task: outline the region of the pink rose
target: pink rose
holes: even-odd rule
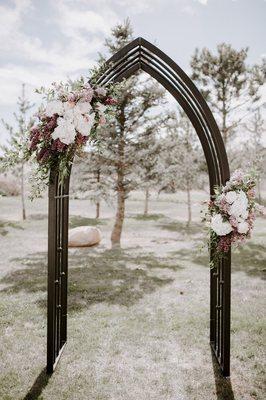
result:
[[[232,216],[230,216],[229,221],[232,227],[237,228],[238,224],[238,222],[236,218]]]
[[[74,93],[70,93],[67,98],[68,102],[72,103],[76,101],[77,99],[76,100],[76,95]]]
[[[106,123],[106,119],[104,115],[101,115],[99,119],[99,125],[105,125]]]
[[[251,199],[254,199],[255,197],[255,191],[253,187],[251,190],[250,188],[247,192],[247,196]]]

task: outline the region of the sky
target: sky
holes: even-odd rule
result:
[[[266,0],[74,0],[0,0],[0,119],[4,118],[8,123],[13,123],[13,114],[17,109],[16,102],[21,90],[22,83],[26,84],[26,96],[37,104],[41,97],[34,93],[34,89],[43,86],[49,86],[52,81],[66,80],[68,77],[75,78],[81,75],[88,76],[88,70],[95,62],[98,52],[104,52],[104,38],[109,35],[113,26],[129,17],[133,25],[135,37],[141,36],[153,43],[177,62],[182,69],[189,73],[189,61],[196,47],[207,47],[214,51],[218,43],[225,42],[230,43],[236,48],[249,47],[248,64],[258,63],[266,54],[265,44],[266,30],[265,18],[266,14]],[[5,141],[6,135],[4,130],[0,128],[0,142]]]

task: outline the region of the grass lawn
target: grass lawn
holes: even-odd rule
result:
[[[149,217],[142,218],[143,196],[135,191],[127,202],[126,217],[121,250],[110,250],[110,237],[115,209],[103,205],[102,215],[99,221],[94,220],[94,207],[85,200],[70,200],[70,226],[74,227],[84,224],[99,226],[103,236],[102,244],[93,248],[69,249],[69,297],[68,342],[55,373],[50,378],[45,375],[46,344],[47,200],[42,198],[28,204],[29,218],[24,222],[20,222],[20,202],[18,198],[0,198],[0,246],[1,250],[0,269],[0,400],[32,399],[55,400],[231,400],[265,399],[265,346],[265,269],[266,218],[258,218],[253,238],[243,249],[235,251],[233,256],[232,293],[232,337],[231,380],[221,379],[208,344],[209,322],[209,272],[207,254],[200,253],[199,246],[204,235],[199,218],[200,201],[208,196],[202,192],[193,192],[193,224],[189,230],[185,226],[186,210],[184,194],[154,196],[151,200]]]

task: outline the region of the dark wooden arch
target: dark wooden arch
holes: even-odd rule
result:
[[[108,60],[105,71],[99,79],[98,84],[105,85],[110,82],[117,82],[129,77],[141,69],[157,80],[176,99],[187,115],[194,127],[200,140],[205,156],[208,169],[210,189],[210,197],[214,194],[215,185],[225,184],[230,177],[229,166],[225,148],[221,134],[214,118],[206,102],[192,81],[178,65],[170,58],[155,46],[142,38],[137,38],[120,50]],[[59,184],[57,172],[51,171],[49,190],[48,267],[48,324],[47,347],[47,372],[52,373],[61,354],[67,339],[67,282],[68,260],[68,240],[69,176],[63,185]],[[230,376],[230,310],[231,288],[231,253],[227,258],[220,262],[218,266],[210,271],[210,344],[224,376]],[[210,256],[212,260],[212,251]]]

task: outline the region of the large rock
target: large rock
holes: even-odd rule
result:
[[[101,232],[98,228],[89,226],[80,226],[69,230],[69,247],[85,247],[92,246],[98,244],[101,240]]]

